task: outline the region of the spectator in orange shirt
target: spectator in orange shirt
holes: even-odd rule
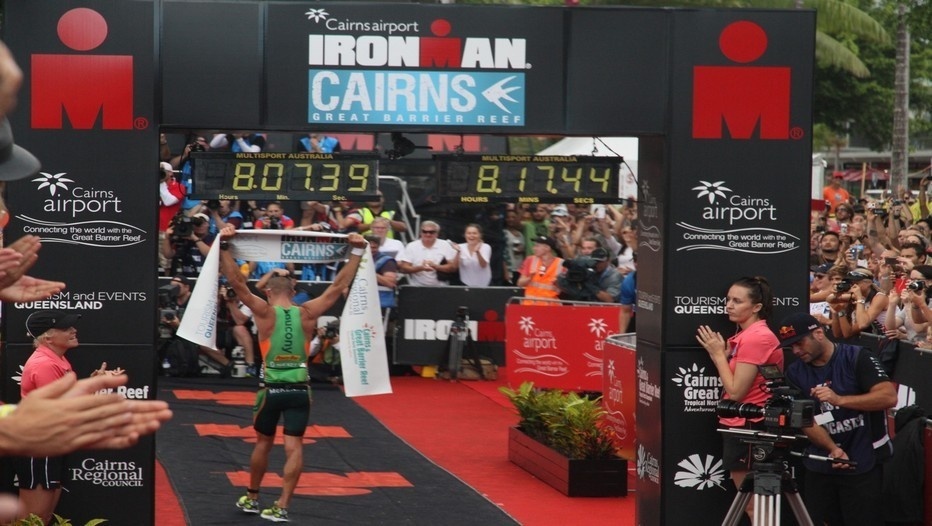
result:
[[[836,207],[840,204],[849,202],[850,195],[841,185],[843,178],[843,172],[837,171],[834,173],[830,184],[823,189],[823,197],[830,208],[829,213],[834,215]]]

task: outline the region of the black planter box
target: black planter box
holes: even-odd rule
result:
[[[600,460],[573,460],[526,435],[516,427],[511,427],[509,431],[508,456],[509,460],[567,496],[572,497],[610,497],[627,495],[627,460],[621,458]]]

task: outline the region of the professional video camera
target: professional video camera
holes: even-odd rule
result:
[[[219,210],[220,206],[221,206],[220,201],[221,200],[208,200],[205,205],[208,209],[212,211]]]
[[[563,265],[567,270],[557,279],[557,284],[561,291],[561,299],[577,301],[595,301],[598,290],[599,276],[595,269],[596,261],[587,256],[579,256],[572,259],[564,260]]]
[[[469,308],[466,306],[458,306],[455,311],[454,316],[454,322],[466,322],[469,318]]]
[[[178,311],[174,308],[180,290],[177,285],[167,284],[158,288],[159,324],[159,335],[161,339],[167,339],[173,337],[173,331],[165,326],[163,320],[171,322],[178,316]]]
[[[172,227],[173,229],[171,239],[173,241],[180,241],[188,239],[193,234],[194,228],[193,219],[182,213],[178,213],[172,220]]]
[[[730,400],[723,400],[719,402],[716,412],[719,417],[726,418],[738,417],[745,418],[763,418],[765,428],[768,433],[778,434],[790,432],[794,433],[806,427],[810,427],[814,424],[815,402],[808,398],[801,398],[799,390],[786,384],[784,376],[776,364],[765,364],[759,366],[759,371],[766,381],[766,388],[773,396],[762,406],[751,403],[743,403]]]

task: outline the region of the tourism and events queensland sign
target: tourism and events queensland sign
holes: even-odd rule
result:
[[[482,10],[470,9],[449,9],[444,6],[322,4],[270,5],[269,10],[269,114],[292,121],[299,113],[304,125],[360,125],[431,128],[478,127],[517,130],[527,126],[530,115],[549,114],[562,120],[562,84],[546,80],[563,78],[562,17],[559,10],[537,9]],[[550,112],[532,112],[532,108],[547,105]]]

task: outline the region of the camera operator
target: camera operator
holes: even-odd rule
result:
[[[897,403],[896,389],[875,357],[868,351],[858,346],[830,341],[816,320],[808,314],[796,313],[784,319],[778,331],[781,346],[791,348],[797,359],[787,368],[786,378],[817,402],[816,425],[802,429],[812,443],[807,452],[836,459],[849,459],[857,462],[855,467],[805,458],[805,502],[814,524],[854,524],[868,526],[884,524],[883,516],[881,463],[892,455],[892,444],[887,431],[885,411]]]
[[[258,366],[255,360],[255,350],[252,330],[254,325],[252,319],[252,312],[245,304],[238,299],[235,290],[223,283],[218,289],[220,304],[223,308],[218,313],[218,319],[223,315],[226,319],[232,337],[237,345],[243,348],[244,358],[247,365],[246,371],[249,376],[258,377]]]
[[[161,245],[161,252],[163,256],[171,261],[170,268],[172,274],[196,278],[200,273],[209,250],[215,236],[209,233],[209,218],[205,214],[199,213],[191,217],[180,214],[176,215],[172,223],[166,230],[166,235]]]
[[[281,203],[276,201],[268,203],[266,207],[266,213],[255,222],[254,229],[272,229],[276,230],[291,229],[295,227],[294,221],[284,213]]]
[[[765,380],[758,370],[761,364],[776,364],[782,371],[783,365],[783,352],[776,337],[767,325],[766,321],[772,313],[773,295],[768,281],[762,277],[743,277],[735,281],[729,288],[726,299],[726,312],[730,321],[738,325],[738,333],[726,341],[720,333],[712,331],[709,326],[699,326],[696,339],[708,353],[721,379],[725,399],[763,405],[772,395],[764,390]],[[730,470],[732,479],[737,487],[741,486],[750,466],[750,446],[731,434],[723,434],[723,468]],[[752,429],[762,429],[762,418],[748,419],[739,416],[731,417],[719,417],[720,426],[727,428]]]
[[[558,285],[561,290],[561,299],[580,301],[594,301],[614,303],[620,292],[622,277],[609,260],[609,255],[606,249],[600,247],[595,249],[587,256],[579,256],[571,260],[564,261],[563,265],[568,270],[558,278]]]
[[[332,383],[336,385],[342,383],[342,372],[339,342],[339,318],[328,322],[325,326],[317,328],[317,332],[309,347],[309,374],[312,380],[320,380]]]
[[[170,162],[173,167],[180,170],[179,182],[184,186],[186,195],[191,194],[193,187],[193,168],[192,161],[190,157],[191,153],[198,153],[207,151],[209,146],[205,138],[196,134],[192,133],[187,136],[186,145],[181,154],[172,158]],[[185,197],[182,202],[181,209],[189,216],[200,211],[202,201]]]
[[[167,237],[166,231],[181,209],[182,201],[187,193],[184,187],[175,177],[172,166],[166,162],[161,162],[159,168],[159,219],[158,226],[160,247]],[[159,267],[164,274],[170,271],[170,260],[159,251]]]
[[[222,365],[219,369],[222,377],[228,377],[232,371],[232,362],[221,352],[198,345],[177,336],[177,331],[179,327],[188,303],[191,299],[192,281],[183,275],[175,275],[167,287],[162,287],[160,291],[160,337],[162,341],[160,347],[160,358],[163,362],[164,367],[166,359],[172,360],[169,355],[169,347],[174,345],[183,347],[187,355],[203,354]],[[194,368],[196,364],[188,364],[192,369],[181,374],[187,375],[195,375]],[[177,364],[168,364],[172,367]]]

